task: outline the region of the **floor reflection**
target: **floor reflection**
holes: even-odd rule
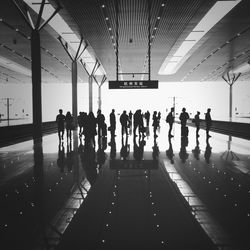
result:
[[[95,186],[105,167],[109,165],[109,172],[116,173],[118,178],[128,174],[152,177],[163,161],[167,163],[167,167],[173,172],[172,177],[177,182],[177,174],[185,176],[194,189],[192,191],[222,226],[232,233],[235,242],[243,241],[248,247],[247,233],[250,227],[250,204],[249,200],[250,188],[249,176],[250,172],[250,145],[249,141],[211,132],[212,138],[206,138],[205,131],[201,130],[199,139],[195,134],[195,129],[190,128],[189,137],[180,137],[180,126],[174,125],[174,137],[168,137],[168,128],[162,124],[160,133],[157,138],[149,135],[152,127],[147,128],[145,137],[135,137],[131,135],[122,137],[106,137],[96,138],[96,148],[93,144],[85,145],[84,138],[78,138],[78,133],[73,133],[72,140],[59,142],[57,134],[46,136],[40,141],[30,141],[0,148],[0,199],[2,212],[0,216],[3,235],[7,242],[12,242],[14,235],[16,240],[11,249],[18,249],[22,246],[26,249],[36,241],[44,245],[51,235],[53,239],[60,237],[60,233],[63,233],[78,209],[84,201],[91,187]],[[194,201],[189,196],[189,202]],[[30,238],[34,239],[33,243]]]

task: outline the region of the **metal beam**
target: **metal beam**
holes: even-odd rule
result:
[[[38,30],[40,30],[54,17],[60,10],[61,9],[63,8],[59,5],[58,6],[56,10],[55,8],[55,10],[51,16],[40,26]]]
[[[60,36],[57,38],[61,44],[68,55],[72,61],[74,60],[73,56],[69,53],[67,45],[67,43],[64,44],[62,40],[62,37]]]
[[[13,0],[13,2],[16,6],[21,15],[28,26],[32,29],[34,29],[34,27],[33,23],[31,23],[27,15],[21,7],[17,0]],[[26,3],[25,5],[25,9],[26,13],[28,11],[27,8]],[[23,4],[25,3],[23,2],[22,2]]]
[[[79,60],[81,56],[88,46],[87,42],[85,40],[85,45],[81,53],[79,53],[78,58],[75,60]]]
[[[38,30],[39,28],[42,16],[45,4],[45,0],[42,0],[42,1],[39,11],[36,23],[35,28],[36,29]]]

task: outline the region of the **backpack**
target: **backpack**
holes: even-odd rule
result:
[[[166,118],[166,122],[168,123],[171,122],[170,113],[169,113]]]

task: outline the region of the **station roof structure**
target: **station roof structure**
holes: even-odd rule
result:
[[[90,72],[96,61],[101,65],[98,70],[97,78],[105,74],[108,80],[116,80],[116,52],[118,40],[119,62],[119,73],[140,73],[136,74],[122,75],[123,79],[142,79],[147,80],[148,76],[141,73],[148,73],[148,58],[149,38],[151,45],[151,79],[163,82],[190,82],[221,81],[223,75],[248,62],[250,58],[250,18],[249,14],[250,0],[220,1],[208,0],[81,0],[46,0],[44,14],[52,8],[56,8],[58,2],[62,8],[58,14],[63,21],[62,25],[58,18],[50,21],[40,33],[41,37],[42,72],[42,83],[71,83],[71,61],[57,38],[61,37],[73,52],[75,46],[82,37],[87,45],[86,53],[82,54],[82,61]],[[9,0],[2,0],[0,11],[0,83],[31,83],[31,58],[30,37],[31,31],[18,10],[14,2]],[[35,20],[37,16],[36,8],[43,0],[25,0],[29,10],[31,19]],[[79,61],[78,74],[79,82],[88,82],[88,75]],[[249,72],[243,72],[239,80],[248,80],[250,76]],[[68,27],[64,32],[63,27]]]

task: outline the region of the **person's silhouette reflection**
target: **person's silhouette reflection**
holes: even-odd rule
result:
[[[111,147],[110,150],[110,159],[113,160],[116,158],[116,147],[115,136],[111,136],[111,139],[109,143],[107,144]]]
[[[134,147],[134,153],[133,155],[135,160],[140,161],[143,159],[144,147],[146,143],[143,137],[139,137],[139,146],[138,146],[136,141],[136,137],[134,135],[134,141],[133,139]]]
[[[87,179],[89,182],[91,186],[95,183],[97,176],[97,166],[96,155],[94,146],[88,143],[86,143],[83,151],[81,151],[80,155],[82,166],[86,174]]]
[[[58,155],[57,164],[60,169],[60,170],[63,174],[64,171],[65,159],[65,152],[64,143],[60,141],[59,140],[58,149]]]
[[[124,138],[122,135],[122,144],[120,152],[120,155],[121,159],[126,160],[128,158],[130,151],[130,145],[128,143],[128,137],[127,135],[124,143]]]
[[[199,144],[198,134],[196,134],[196,147],[192,150],[193,156],[194,154],[195,159],[199,160],[200,158],[200,151],[201,153],[200,149]]]
[[[168,150],[166,150],[166,155],[169,159],[172,165],[174,162],[174,155],[172,145],[171,139],[172,141],[172,136],[170,136],[172,135],[168,136],[169,146]]]
[[[104,152],[107,147],[107,138],[105,137],[99,137],[98,143],[97,158],[97,162],[99,165],[100,168],[105,162],[106,158],[106,153]]]
[[[156,140],[156,138],[154,138],[154,144],[152,148],[153,150],[152,154],[153,160],[158,160],[159,154],[159,149],[158,144]]]
[[[189,154],[187,153],[186,148],[188,145],[188,137],[186,136],[182,136],[181,139],[181,146],[179,154],[179,156],[182,161],[182,163],[185,163],[188,158]]]
[[[72,170],[73,164],[73,157],[74,151],[72,149],[72,141],[70,140],[71,141],[67,141],[67,152],[66,157],[67,155],[66,162],[67,168],[69,172]]]
[[[209,143],[209,137],[211,136],[207,136],[206,139],[206,147],[204,155],[205,159],[208,164],[210,163],[211,151],[212,148]]]

